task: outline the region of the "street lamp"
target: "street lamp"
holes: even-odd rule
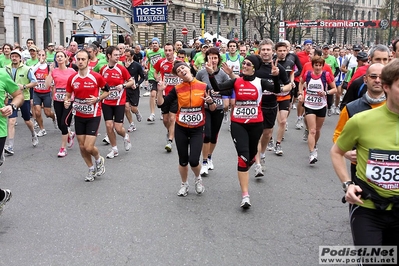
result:
[[[204,7],[202,9],[201,13],[201,17],[200,22],[201,22],[200,26],[201,30],[201,35],[203,39],[204,37],[204,36],[206,29],[206,14],[209,4],[209,0],[204,0]]]
[[[220,21],[220,12],[221,2],[222,1],[218,0],[216,5],[217,5],[218,10],[217,17],[217,39],[219,39],[219,35]]]

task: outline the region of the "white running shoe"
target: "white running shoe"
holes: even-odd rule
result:
[[[241,202],[240,207],[244,209],[249,209],[251,207],[250,198],[248,194],[247,196],[245,196],[243,197]]]
[[[172,141],[168,140],[166,146],[165,144],[165,149],[169,154],[172,150]]]
[[[177,194],[178,196],[182,196],[183,197],[187,196],[189,189],[189,184],[187,183],[182,183],[180,188]]]
[[[202,178],[200,177],[198,178],[196,178],[195,183],[195,192],[198,194],[202,194],[205,190],[205,188],[202,183]]]
[[[67,155],[67,150],[64,148],[60,148],[58,155],[58,157],[61,157],[59,158],[64,157]]]
[[[70,149],[73,147],[74,143],[74,139],[76,135],[76,133],[74,132],[70,132],[72,133],[68,134],[67,148]]]
[[[210,170],[214,170],[213,160],[208,158],[207,160],[208,162],[208,169]]]
[[[32,143],[33,147],[36,147],[38,145],[39,141],[37,134],[35,132],[35,134],[32,138]]]
[[[111,151],[107,154],[106,158],[112,159],[113,158],[118,156],[119,155],[118,150],[111,149]]]
[[[39,130],[37,134],[38,137],[42,137],[46,135],[47,135],[47,133],[45,129],[41,129],[43,130]]]
[[[263,170],[261,164],[255,164],[254,166],[255,174],[255,178],[258,179],[262,178],[264,175]]]
[[[271,139],[268,144],[266,150],[269,151],[274,151],[274,144],[273,139]]]
[[[151,114],[147,119],[147,122],[155,122],[155,114]]]
[[[101,155],[100,157],[100,161],[98,164],[96,161],[95,165],[96,169],[96,173],[94,173],[98,176],[100,176],[104,174],[105,172],[105,162],[103,157]]]
[[[131,148],[130,136],[127,134],[126,135],[124,138],[124,147],[126,151],[129,151]]]
[[[298,131],[299,130],[303,128],[303,117],[301,117],[297,118],[297,119],[295,127]]]
[[[107,135],[103,138],[102,142],[106,145],[109,145],[110,143],[110,141],[108,135]]]
[[[140,112],[138,111],[139,112],[135,113],[137,121],[140,122],[142,121],[142,116]]]
[[[136,127],[133,121],[129,126],[129,127],[127,131],[130,132],[136,131]]]
[[[314,164],[318,161],[317,156],[317,151],[315,150],[311,152],[310,151],[309,160],[309,164]]]
[[[93,169],[94,170],[89,169],[89,171],[86,177],[85,176],[85,181],[88,182],[93,182],[95,179],[96,175],[96,171]]]
[[[201,167],[200,174],[201,176],[208,175],[208,171],[209,167],[208,163],[203,163]]]

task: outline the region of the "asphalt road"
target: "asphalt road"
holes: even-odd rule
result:
[[[48,135],[41,138],[38,147],[32,148],[28,131],[20,117],[16,128],[15,155],[7,158],[1,169],[0,187],[12,189],[13,196],[0,218],[0,265],[238,265],[318,265],[318,251],[320,245],[351,245],[347,205],[340,203],[343,193],[330,161],[329,152],[332,143],[331,138],[338,116],[333,116],[326,119],[319,145],[319,161],[312,168],[308,163],[307,143],[302,140],[302,132],[294,129],[296,115],[289,116],[289,129],[282,144],[284,154],[281,158],[268,151],[267,156],[266,176],[260,181],[255,180],[251,169],[250,191],[252,208],[245,212],[239,207],[241,196],[236,170],[236,154],[226,123],[222,128],[216,150],[213,156],[215,168],[208,176],[203,178],[206,190],[203,195],[195,195],[193,175],[190,171],[190,191],[188,197],[183,198],[176,195],[180,185],[176,147],[169,155],[164,149],[166,132],[157,112],[157,121],[151,125],[146,122],[137,123],[137,131],[131,133],[132,151],[124,152],[122,139],[118,137],[119,157],[106,160],[106,173],[91,184],[84,182],[87,169],[80,155],[77,142],[66,158],[57,158],[60,140],[60,132],[54,129],[50,119],[44,120]],[[105,132],[103,120],[97,143],[101,153],[105,157],[110,147],[103,145],[101,141]],[[149,114],[148,99],[142,97],[140,108],[145,120]]]

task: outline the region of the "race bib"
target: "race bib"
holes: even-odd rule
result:
[[[120,99],[121,95],[121,92],[117,90],[115,86],[111,86],[113,87],[110,87],[109,94],[106,98],[106,100],[116,100]]]
[[[169,86],[173,86],[177,85],[181,83],[181,79],[178,77],[174,75],[167,73],[165,73],[164,80],[166,85]]]
[[[204,117],[203,118],[202,108],[200,107],[193,107],[191,108],[181,108],[179,114],[179,118],[178,116],[179,121],[189,126],[196,126],[201,123]]]
[[[40,91],[47,90],[47,88],[45,86],[45,82],[43,81],[38,81],[36,88],[36,90]]]
[[[254,119],[258,117],[258,105],[256,101],[237,101],[235,106],[234,107],[233,112],[233,116],[238,119]]]
[[[73,103],[73,109],[77,112],[88,115],[93,114],[94,114],[94,105],[87,103],[86,99],[76,99],[75,97],[75,101]]]
[[[382,188],[388,190],[399,189],[399,152],[397,151],[373,150],[369,150],[369,157],[367,162],[366,171],[366,177],[369,181]]]
[[[59,101],[64,101],[66,94],[66,89],[64,88],[57,88],[55,89],[54,100]]]

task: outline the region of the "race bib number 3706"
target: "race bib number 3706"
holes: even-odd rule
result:
[[[387,190],[399,189],[399,152],[397,151],[373,150],[369,150],[369,157],[367,163],[366,172],[366,176],[369,181]]]

